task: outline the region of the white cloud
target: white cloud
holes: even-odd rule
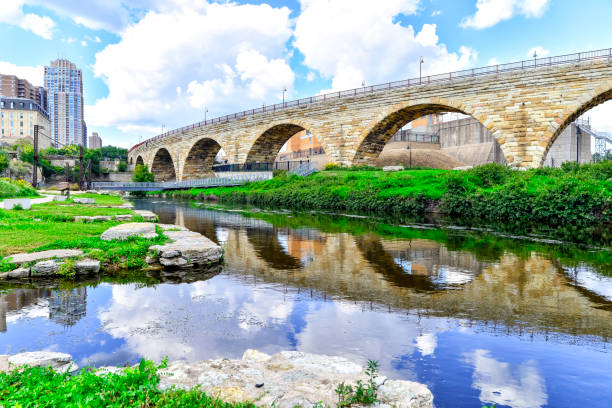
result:
[[[293,88],[294,76],[287,62],[286,42],[291,36],[289,8],[273,8],[267,5],[245,5],[212,3],[198,10],[186,7],[165,13],[151,11],[137,23],[130,26],[122,33],[120,43],[109,45],[96,55],[93,73],[105,81],[109,89],[108,96],[87,107],[88,125],[99,126],[107,125],[116,126],[123,131],[134,129],[146,130],[149,126],[165,123],[171,128],[200,120],[202,107],[205,103],[209,109],[209,117],[267,103],[277,102],[280,98],[282,87]],[[177,95],[177,86],[183,90],[182,95]]]
[[[549,55],[549,51],[545,49],[541,46],[537,46],[533,48],[532,48],[527,52],[527,56],[528,58],[532,58],[534,57],[534,53],[536,53],[538,58],[543,57]]]
[[[97,43],[101,43],[101,40],[97,35],[94,39],[95,42]]]
[[[479,29],[487,28],[493,26],[501,21],[510,19],[515,15],[522,15],[528,18],[539,17],[543,14],[548,4],[549,0],[478,0],[476,4],[477,11],[474,15],[463,19],[460,25],[463,27],[467,27]]]
[[[534,361],[526,361],[513,368],[511,364],[499,361],[493,358],[487,350],[478,349],[466,355],[466,360],[474,366],[473,381],[473,388],[480,390],[479,400],[483,403],[491,403],[510,406],[514,408],[532,408],[544,406],[547,402],[547,392],[544,380],[539,373]]]
[[[494,57],[487,62],[487,66],[499,65],[500,63],[498,59]]]
[[[316,74],[312,71],[309,71],[306,77],[307,82],[311,82],[316,78]]]
[[[440,15],[442,14],[442,10],[436,10],[431,13],[431,17],[435,17]]]
[[[87,46],[87,43],[84,39],[83,41],[82,39],[81,44],[83,47]]]
[[[0,22],[18,26],[25,30],[31,31],[35,34],[45,39],[52,39],[52,31],[55,26],[54,20],[46,16],[40,16],[32,13],[26,14],[24,13],[22,8],[25,0],[11,0],[0,2]]]
[[[394,23],[394,18],[400,14],[409,15],[416,13],[419,1],[415,0],[391,0],[383,2],[372,2],[368,0],[301,0],[302,11],[296,20],[295,35],[295,45],[304,55],[304,64],[317,71],[325,78],[332,78],[332,90],[348,89],[360,86],[362,81],[371,84],[417,76],[419,71],[419,57],[424,56],[423,73],[430,74],[445,72],[464,68],[474,61],[475,52],[463,46],[458,53],[449,53],[444,45],[438,43],[435,24],[425,24],[417,34],[413,27]]]
[[[29,4],[43,7],[70,18],[76,23],[95,30],[102,29],[113,32],[119,32],[123,30],[129,22],[129,12],[124,1],[120,0],[89,0],[85,1],[79,0],[18,0]]]
[[[21,78],[26,79],[33,85],[38,86],[42,86],[44,82],[44,68],[42,65],[36,66],[18,66],[6,61],[0,61],[0,73],[8,75],[15,75]]]

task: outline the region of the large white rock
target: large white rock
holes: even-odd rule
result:
[[[51,367],[56,371],[61,372],[74,371],[78,369],[78,366],[72,361],[72,357],[68,354],[55,352],[41,351],[34,352],[27,352],[9,356],[8,360],[9,364],[16,367],[20,367],[26,365],[30,366]]]
[[[193,363],[183,362],[171,363],[161,376],[160,388],[165,389],[175,386],[179,388],[188,389],[198,386],[205,392],[228,402],[257,401],[257,405],[264,407],[293,408],[299,404],[302,408],[311,407],[320,402],[327,406],[335,406],[339,399],[334,390],[340,382],[355,385],[358,380],[366,382],[367,378],[363,367],[342,357],[319,355],[293,351],[284,351],[271,356],[255,350],[247,350],[241,360],[218,359]],[[379,407],[424,408],[433,408],[433,396],[425,385],[408,381],[392,381],[379,377]]]
[[[385,166],[381,169],[386,172],[391,171],[399,171],[404,170],[404,167],[402,166]]]
[[[61,265],[62,264],[53,260],[48,260],[46,261],[41,261],[35,264],[31,269],[31,277],[40,277],[51,276],[56,275]]]
[[[101,236],[101,240],[124,240],[133,236],[139,236],[145,238],[156,238],[157,234],[155,230],[155,224],[144,222],[146,223],[127,223],[112,227],[105,231]]]
[[[202,265],[215,263],[219,261],[222,255],[222,248],[211,240],[199,233],[180,228],[177,232],[171,226],[160,223],[160,227],[164,230],[163,234],[174,241],[168,244],[151,246],[149,249],[157,253],[157,261],[163,266],[169,268],[183,268],[190,267],[194,265]]]
[[[86,258],[75,262],[76,273],[80,275],[85,274],[92,274],[100,272],[100,261]]]
[[[150,211],[146,210],[134,210],[135,213],[140,216],[146,221],[156,221],[158,217],[157,216],[156,214]]]
[[[6,199],[0,202],[0,208],[5,208],[3,209],[9,210],[13,209],[15,206],[19,206],[23,209],[28,211],[31,207],[31,200],[28,198],[21,198],[19,199]]]
[[[74,203],[83,204],[94,204],[95,202],[96,201],[92,198],[81,198],[75,197],[73,200]]]
[[[8,256],[5,258],[9,262],[17,264],[22,264],[28,262],[33,262],[41,260],[55,258],[60,259],[74,257],[82,255],[84,251],[72,249],[60,249],[58,250],[50,250],[38,252],[28,253],[21,253]]]

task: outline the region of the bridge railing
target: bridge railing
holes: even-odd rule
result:
[[[273,177],[271,173],[260,173],[256,174],[225,175],[221,177],[214,177],[191,180],[179,181],[157,182],[92,182],[92,188],[97,189],[122,190],[130,190],[134,191],[143,190],[159,190],[176,189],[201,188],[239,185],[251,182],[267,180]]]
[[[577,63],[584,61],[600,59],[612,59],[612,48],[557,56],[537,58],[510,63],[487,66],[440,74],[423,76],[416,78],[385,83],[347,90],[312,96],[269,106],[265,106],[214,118],[199,122],[166,132],[131,147],[130,152],[139,146],[199,127],[226,122],[258,114],[268,113],[330,100],[359,96],[367,94],[434,83],[447,82],[482,76],[549,66]]]

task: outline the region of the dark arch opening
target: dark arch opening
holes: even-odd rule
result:
[[[492,133],[477,119],[454,107],[438,104],[422,104],[410,106],[392,113],[376,124],[365,137],[358,148],[353,160],[353,165],[374,165],[383,166],[388,165],[419,166],[437,168],[451,168],[483,164],[489,162],[505,163],[505,157]]]
[[[176,174],[173,161],[171,156],[167,149],[161,147],[157,152],[153,160],[151,171],[154,175],[155,182],[176,181]]]
[[[308,163],[315,168],[319,168],[329,161],[320,140],[307,129],[299,125],[291,124],[279,124],[268,129],[260,135],[251,148],[247,156],[246,165],[254,165],[265,162],[267,166],[273,164],[273,169],[283,169],[287,170],[298,166],[302,164]]]
[[[131,165],[133,165],[133,157],[131,157],[129,163]]]
[[[143,156],[138,156],[136,161],[136,165],[144,165],[144,161],[142,157]]]
[[[204,138],[195,143],[190,150],[184,164],[182,180],[188,180],[201,178],[212,175],[213,171],[213,166],[215,159],[221,148],[221,147],[214,139]]]
[[[581,106],[574,112],[566,118],[553,135],[544,155],[542,165],[546,167],[559,167],[562,163],[570,161],[582,163],[587,163],[605,157],[609,153],[611,144],[608,140],[612,139],[608,134],[603,134],[596,128],[597,124],[592,122],[590,117],[587,116],[590,110],[604,104],[612,109],[612,89],[601,93]]]

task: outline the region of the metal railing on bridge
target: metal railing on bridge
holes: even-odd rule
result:
[[[225,164],[213,165],[213,170],[216,172],[248,172],[265,171],[284,170],[288,171],[300,167],[306,163],[309,163],[309,160],[299,160],[297,161],[286,161],[268,162],[256,163],[234,164]]]
[[[543,67],[547,67],[600,59],[612,59],[612,48],[557,56],[537,58],[504,64],[494,65],[435,75],[429,75],[416,78],[375,85],[318,95],[300,99],[243,111],[199,122],[169,131],[132,146],[131,151],[140,146],[172,135],[177,134],[199,127],[226,122],[258,114],[274,112],[329,100],[347,98],[396,89],[425,85],[435,83],[449,82],[476,77]]]
[[[250,182],[267,180],[272,178],[272,173],[261,173],[256,174],[232,175],[228,176],[204,178],[200,179],[180,181],[154,182],[92,182],[92,189],[124,191],[156,191],[178,189],[201,188],[206,188],[228,186],[234,186],[244,184]]]

